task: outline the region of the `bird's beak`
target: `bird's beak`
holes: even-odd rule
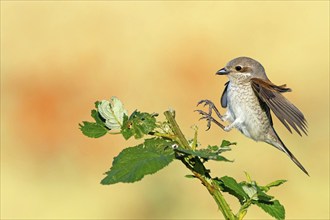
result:
[[[229,71],[225,68],[223,68],[219,70],[216,72],[216,75],[225,75],[229,74]]]

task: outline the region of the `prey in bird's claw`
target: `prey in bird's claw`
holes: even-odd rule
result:
[[[212,101],[208,100],[202,100],[198,102],[197,105],[198,107],[200,104],[204,104],[205,107],[207,104],[209,108],[208,112],[207,112],[200,110],[194,110],[203,116],[198,120],[206,119],[207,123],[207,129],[205,130],[209,130],[211,126],[211,122],[215,123],[217,125],[221,128],[223,129],[226,127],[223,125],[218,121],[214,118],[212,116],[212,112],[213,110],[220,119],[223,117],[218,110]]]

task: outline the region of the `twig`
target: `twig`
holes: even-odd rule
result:
[[[200,160],[199,158],[194,158],[194,161],[188,159],[188,158],[184,158],[181,160],[187,168],[189,168],[196,178],[198,178],[207,189],[214,199],[218,206],[220,210],[223,214],[226,220],[235,220],[237,219],[231,210],[223,195],[222,194],[218,184],[211,177],[208,171]],[[174,134],[177,138],[178,144],[182,147],[186,149],[193,149],[189,145],[188,141],[184,136],[182,132],[174,118],[172,113],[170,111],[166,111],[164,114]],[[190,165],[188,167],[187,163]],[[198,167],[198,170],[195,168]]]

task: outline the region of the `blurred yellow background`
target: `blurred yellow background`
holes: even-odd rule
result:
[[[239,143],[227,157],[236,161],[232,164],[211,162],[207,164],[214,176],[230,175],[241,180],[245,179],[243,171],[247,172],[262,185],[277,179],[289,179],[285,185],[270,191],[286,208],[286,219],[329,219],[329,1],[280,1],[264,2],[256,1],[236,2],[232,1],[198,2],[98,1],[1,1],[1,219],[198,219],[223,218],[213,200],[198,181],[184,178],[188,172],[177,160],[156,175],[148,176],[138,183],[103,186],[99,184],[104,172],[110,168],[113,158],[124,148],[139,143],[133,140],[126,143],[121,136],[108,136],[98,139],[89,139],[81,134],[77,124],[84,120],[91,121],[90,112],[96,100],[108,99],[114,95],[120,98],[130,112],[138,110],[161,113],[171,107],[176,110],[178,122],[187,136],[193,137],[191,125],[198,124],[201,144],[218,144],[223,138]],[[237,131],[226,133],[215,127],[205,133],[206,125],[193,110],[200,99],[208,98],[218,103],[226,78],[214,74],[230,60],[239,56],[248,56],[256,59],[263,64],[270,79],[276,84],[287,84],[294,92],[285,95],[305,114],[309,124],[309,135],[302,137],[290,134],[276,119],[275,126],[282,139],[310,173],[309,178],[284,154],[267,144],[251,141]],[[252,207],[247,214],[246,219],[270,219],[259,207]],[[237,211],[238,205],[236,199],[229,199],[232,208]]]

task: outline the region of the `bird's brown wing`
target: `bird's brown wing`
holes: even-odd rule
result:
[[[221,106],[224,108],[228,107],[227,106],[227,90],[229,82],[229,81],[225,83],[225,87],[221,97]]]
[[[292,133],[291,129],[290,129],[289,125],[301,136],[300,130],[307,135],[307,122],[302,112],[284,97],[281,93],[288,92],[292,90],[286,87],[286,85],[277,86],[268,81],[258,78],[252,78],[251,81],[252,88],[259,99],[262,106],[267,104],[267,107],[273,111],[273,112],[288,130]],[[270,117],[269,110],[267,116]]]

